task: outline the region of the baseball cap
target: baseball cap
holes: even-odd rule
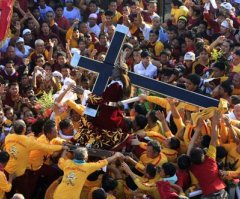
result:
[[[26,33],[27,34],[31,33],[31,30],[29,29],[24,29],[22,33],[23,37]]]
[[[19,37],[16,42],[17,43],[24,42],[24,39],[21,37]]]
[[[88,18],[92,18],[97,19],[98,18],[97,14],[93,13],[91,13]]]
[[[190,60],[191,61],[195,61],[195,54],[192,52],[187,52],[184,56],[184,61]]]
[[[181,20],[185,21],[186,22],[187,22],[187,18],[184,16],[180,16],[178,19],[178,21]]]
[[[224,2],[220,4],[220,7],[222,7],[227,10],[232,10],[233,9],[233,5],[232,7],[231,3],[227,2]]]

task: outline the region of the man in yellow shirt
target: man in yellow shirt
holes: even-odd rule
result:
[[[140,159],[137,163],[135,160],[128,156],[125,159],[126,161],[132,165],[139,171],[142,173],[143,173],[146,165],[150,163],[151,163],[156,166],[160,166],[168,161],[166,156],[161,152],[161,147],[158,141],[153,140],[153,141],[148,142],[147,146],[147,150],[140,156]]]
[[[29,159],[29,155],[32,150],[40,150],[44,151],[49,152],[59,151],[63,149],[63,146],[59,145],[53,145],[41,143],[37,141],[34,137],[29,137],[25,135],[26,129],[26,125],[23,120],[17,120],[13,123],[13,127],[14,133],[12,134],[8,134],[5,140],[5,148],[8,153],[9,153],[10,157],[10,159],[5,168],[5,169],[9,175],[10,174],[16,173],[17,178],[15,180],[13,184],[13,190],[17,189],[20,192],[25,192],[28,187],[24,184],[24,180],[27,180],[27,176],[22,176],[25,172],[28,165]]]
[[[9,154],[7,152],[3,151],[1,151],[0,154],[0,199],[6,198],[3,196],[5,196],[5,192],[9,192],[11,190],[12,186],[12,181],[15,177],[15,174],[9,175],[9,177],[8,181],[4,173],[4,168],[9,160]]]
[[[109,163],[114,161],[115,160],[120,158],[124,158],[124,156],[120,153],[116,153],[112,156],[103,160],[96,162],[87,163],[88,155],[87,149],[86,148],[82,148],[80,147],[74,151],[74,159],[72,160],[62,158],[66,155],[66,151],[63,152],[62,156],[59,160],[58,164],[59,168],[63,170],[64,174],[61,182],[55,190],[53,198],[56,199],[64,199],[68,198],[75,199],[79,199],[83,187],[86,179],[88,175],[101,168],[105,166]]]
[[[28,193],[32,196],[32,194],[35,193],[35,189],[37,185],[39,177],[42,176],[44,179],[45,184],[49,185],[56,179],[61,175],[59,171],[50,164],[46,164],[45,160],[52,155],[52,151],[51,151],[34,150],[30,152],[29,159],[29,166],[30,170],[28,170],[29,174],[30,176],[31,174],[31,188],[30,186],[28,190],[32,193]],[[36,140],[40,143],[47,144],[53,144],[53,141],[54,142],[58,144],[61,144],[56,142],[57,132],[56,126],[54,121],[50,120],[49,120],[45,122],[43,126],[43,130],[44,134],[43,134]]]
[[[149,33],[149,40],[147,46],[147,48],[152,55],[153,59],[155,60],[159,60],[160,58],[160,54],[164,48],[164,46],[162,42],[158,40],[159,36],[159,31],[151,30]]]

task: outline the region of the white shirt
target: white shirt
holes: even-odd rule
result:
[[[71,24],[73,20],[77,18],[80,22],[82,19],[81,14],[79,9],[75,7],[73,7],[73,10],[69,11],[68,11],[66,7],[64,7],[63,16],[70,21]]]
[[[25,50],[23,54],[16,46],[15,48],[15,52],[18,57],[23,58],[27,58],[30,53],[31,47],[27,45],[24,45]]]
[[[98,38],[101,31],[100,27],[96,24],[94,25],[96,26],[90,27],[89,25],[88,23],[88,25],[91,33],[92,31]]]
[[[142,61],[138,64],[134,65],[134,71],[135,73],[146,77],[153,78],[157,76],[157,67],[150,62],[150,64],[145,68],[142,63]]]

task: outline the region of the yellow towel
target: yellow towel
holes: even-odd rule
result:
[[[224,112],[228,111],[228,101],[224,99],[221,98],[219,102],[219,103],[218,107],[209,107],[200,112],[192,113],[191,116],[193,123],[194,126],[196,126],[198,119],[201,118],[204,120],[208,119],[212,117],[213,117],[215,111],[219,110],[220,111],[222,112],[220,113],[226,113]]]

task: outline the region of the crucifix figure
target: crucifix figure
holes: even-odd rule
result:
[[[89,107],[86,107],[85,114],[93,117],[93,128],[89,128],[89,126],[83,125],[81,127],[81,133],[75,136],[75,140],[82,145],[89,143],[93,144],[92,146],[96,148],[115,149],[125,140],[127,139],[128,134],[125,121],[121,114],[116,102],[120,101],[123,94],[123,90],[126,89],[127,81],[121,81],[128,78],[120,78],[118,77],[123,77],[128,68],[126,64],[118,63],[118,57],[128,29],[124,26],[118,25],[105,59],[104,62],[99,62],[85,57],[81,57],[78,53],[74,55],[71,61],[71,65],[77,67],[81,67],[98,73],[98,77],[93,89],[93,93],[99,95],[103,95],[103,101],[101,98],[101,107],[97,116],[97,109],[93,109]],[[136,86],[148,90],[166,95],[180,100],[186,102],[203,107],[214,106],[218,106],[218,101],[214,99],[195,93],[149,78],[130,72],[127,73],[132,83]],[[115,70],[119,72],[117,77],[120,79],[113,79],[109,85],[107,85],[112,74],[113,78]],[[82,122],[82,124],[86,124],[86,122]],[[90,142],[91,138],[94,142]]]
[[[71,65],[75,66],[79,66],[84,68],[98,73],[99,74],[93,89],[93,93],[100,95],[105,89],[110,76],[119,56],[121,48],[125,38],[128,31],[128,28],[122,25],[118,25],[105,59],[102,63],[95,60],[90,59],[86,57],[82,57],[78,54],[74,54]],[[218,100],[196,93],[162,82],[130,72],[129,71],[129,76],[133,85],[140,87],[144,89],[152,91],[156,93],[160,93],[166,96],[172,97],[188,103],[203,107],[218,106]]]

